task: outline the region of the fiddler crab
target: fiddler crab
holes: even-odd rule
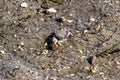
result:
[[[54,33],[52,33],[52,34],[48,36],[45,42],[47,42],[44,44],[50,47],[52,47],[52,45],[55,45],[56,47],[61,46],[64,41],[66,41],[69,36],[73,36],[74,35],[70,32],[71,31],[65,28],[61,29],[57,31]]]

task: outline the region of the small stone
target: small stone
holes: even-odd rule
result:
[[[70,16],[73,16],[73,14],[70,14]]]
[[[56,77],[51,77],[47,80],[57,80]]]
[[[90,69],[87,65],[86,67],[85,65],[84,70],[88,71]]]
[[[68,77],[72,77],[76,75],[74,74],[65,75]]]
[[[67,20],[68,23],[72,23],[74,21],[72,20]]]
[[[120,69],[120,66],[118,65],[114,67],[118,68],[116,69]]]
[[[110,1],[109,0],[105,0],[104,3],[110,3]]]
[[[119,1],[115,1],[116,4],[119,4]]]
[[[10,14],[12,13],[8,11],[8,14]]]
[[[92,21],[95,21],[95,18],[92,18],[91,16],[90,21],[94,22]]]
[[[57,11],[57,10],[53,8],[50,8],[46,10],[49,12],[54,13],[58,12]]]
[[[18,50],[15,49],[12,51],[16,52]]]
[[[97,72],[95,71],[97,70],[93,69],[92,68],[91,73],[95,74]]]
[[[89,31],[88,30],[84,30],[84,33],[88,33]]]
[[[18,51],[24,51],[24,49],[20,46],[18,46]]]
[[[7,19],[4,15],[2,18],[3,19]]]
[[[70,76],[75,76],[75,74],[70,74]]]
[[[5,54],[5,51],[3,50],[0,51],[2,54]]]
[[[16,39],[17,35],[16,34],[13,35]]]
[[[17,21],[12,21],[15,23],[17,23]]]
[[[43,50],[42,54],[44,54],[44,55],[48,53],[48,50]]]
[[[82,54],[83,54],[83,51],[81,50],[78,51]]]
[[[43,45],[46,46],[48,45],[47,42]]]
[[[21,2],[21,7],[25,8],[28,7],[28,3],[24,2],[22,4]]]
[[[41,18],[41,21],[44,21],[44,18]]]
[[[120,65],[120,62],[118,61],[115,62],[117,63],[115,64]]]
[[[69,47],[72,48],[74,47],[70,45]]]
[[[24,43],[22,42],[19,43],[21,44],[19,45],[24,46]]]
[[[96,60],[97,59],[95,55],[93,55],[91,64],[94,65],[94,64]]]

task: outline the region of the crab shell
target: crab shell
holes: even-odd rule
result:
[[[60,30],[59,30],[55,33],[55,37],[60,41],[62,41],[66,40],[69,36],[73,36],[71,32],[65,28]]]
[[[53,43],[57,46],[61,46],[61,43],[65,41],[66,41],[69,36],[73,36],[71,32],[66,29],[62,29],[60,30],[59,30],[56,32],[54,37],[53,38]]]

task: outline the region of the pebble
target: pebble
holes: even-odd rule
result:
[[[92,68],[91,73],[95,74],[97,72],[95,71],[97,70],[93,69]]]
[[[13,35],[16,39],[17,35],[16,34]]]
[[[70,16],[73,16],[73,14],[70,14]]]
[[[74,47],[70,45],[69,47],[72,48]]]
[[[93,66],[96,61],[97,57],[94,55],[93,55],[91,64],[92,64]]]
[[[92,21],[95,21],[95,18],[92,18],[91,16],[90,21],[94,22]]]
[[[58,12],[57,11],[57,10],[53,8],[50,8],[46,10],[49,12],[54,13]]]
[[[25,8],[28,7],[28,3],[24,2],[22,4],[21,2],[21,7]]]
[[[72,23],[74,21],[72,20],[67,20],[68,23]]]
[[[67,67],[63,67],[63,69],[70,69],[70,67],[68,65]]]
[[[44,55],[48,53],[48,50],[42,50],[44,51],[40,54],[44,54]]]
[[[103,75],[104,75],[104,72],[101,72],[98,74]]]
[[[84,30],[84,33],[88,33],[89,31],[88,30]]]
[[[19,45],[24,46],[24,43],[22,42],[19,43],[21,44]]]
[[[104,3],[110,3],[110,1],[109,0],[105,0]]]
[[[3,50],[1,50],[0,53],[5,54],[5,51]]]
[[[20,51],[24,51],[24,49],[20,46],[18,46],[18,50]]]
[[[85,71],[89,71],[87,70],[91,69],[87,66],[85,66],[84,69]]]
[[[65,76],[70,77],[72,77],[76,75],[73,73]]]
[[[11,14],[10,10],[9,12],[8,10],[8,14]]]
[[[78,51],[82,54],[83,54],[83,51],[81,50]]]
[[[120,69],[120,66],[118,65],[114,67],[118,68],[116,69]]]

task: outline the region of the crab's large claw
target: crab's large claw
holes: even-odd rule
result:
[[[54,36],[52,41],[53,43],[56,47],[61,46],[61,44],[58,40],[58,38],[57,40]]]

